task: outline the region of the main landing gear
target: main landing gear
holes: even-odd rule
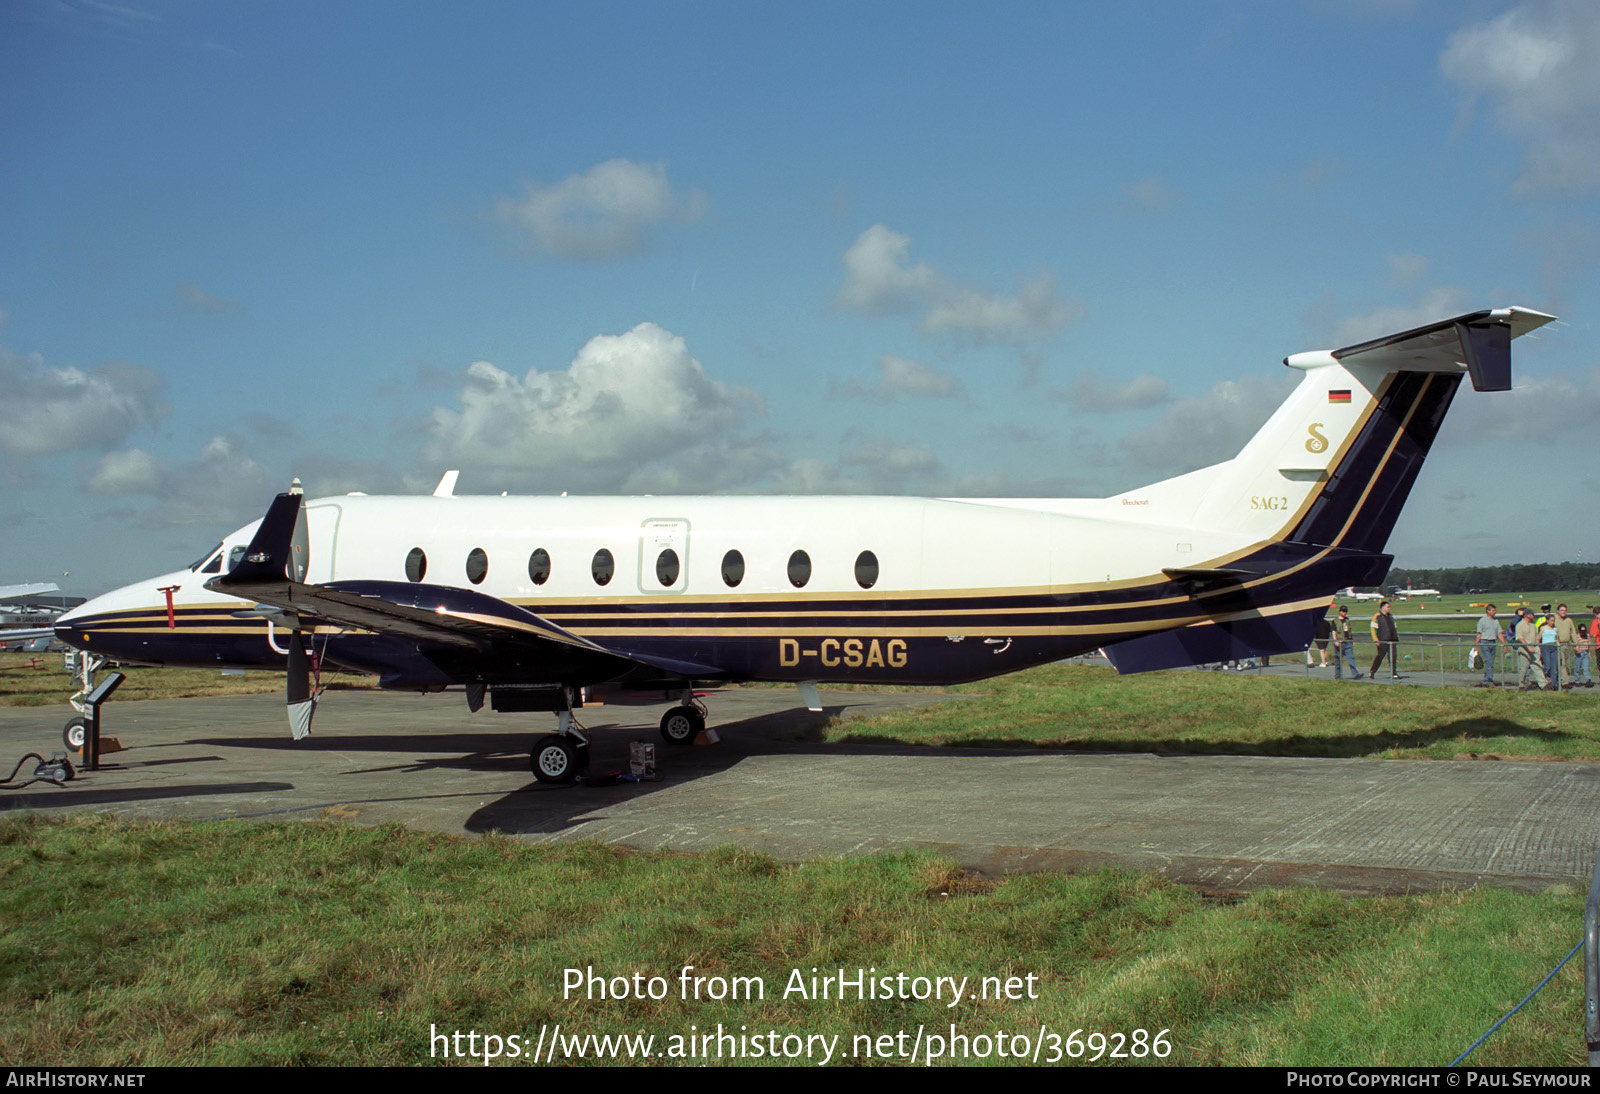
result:
[[[660,721],[661,734],[668,744],[679,746],[691,745],[706,726],[706,710],[703,704],[695,698],[692,691],[685,691],[682,696],[684,703],[667,711]]]
[[[530,765],[535,778],[540,782],[554,784],[570,783],[589,766],[590,743],[587,736],[577,724],[570,710],[558,711],[558,724],[556,733],[539,737],[530,751]]]
[[[556,732],[538,737],[530,750],[530,767],[538,782],[552,784],[570,783],[589,767],[590,742],[586,732],[577,724],[571,709],[556,711],[558,719]],[[669,745],[690,746],[706,727],[706,709],[690,690],[680,694],[681,705],[671,708],[660,720],[661,735]]]

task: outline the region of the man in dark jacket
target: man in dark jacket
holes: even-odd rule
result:
[[[1372,633],[1377,650],[1369,675],[1375,678],[1379,667],[1387,655],[1390,663],[1392,679],[1399,679],[1396,651],[1398,639],[1398,632],[1392,616],[1390,602],[1386,600],[1380,603],[1379,610],[1372,620]]]

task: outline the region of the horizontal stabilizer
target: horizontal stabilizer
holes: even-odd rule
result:
[[[1475,312],[1333,351],[1332,356],[1345,366],[1368,366],[1382,372],[1453,371],[1465,365],[1478,391],[1502,391],[1511,389],[1511,340],[1554,320],[1554,316],[1518,307]]]

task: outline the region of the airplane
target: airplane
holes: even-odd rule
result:
[[[0,586],[0,604],[14,601],[27,600],[45,594],[59,592],[59,588],[55,583],[43,582]]]
[[[1347,587],[1335,593],[1335,599],[1343,600],[1370,601],[1377,601],[1385,599],[1384,594],[1380,593],[1367,593],[1355,591],[1353,587]]]
[[[323,666],[378,675],[380,687],[426,691],[464,687],[469,710],[555,713],[557,730],[534,740],[529,762],[539,782],[570,782],[587,763],[589,738],[574,716],[596,691],[649,691],[679,699],[659,726],[670,745],[692,744],[708,715],[695,687],[760,680],[795,683],[807,707],[820,710],[819,682],[937,685],[978,680],[1100,649],[1122,674],[1304,650],[1336,590],[1379,583],[1391,567],[1384,546],[1464,374],[1483,392],[1511,389],[1511,342],[1555,317],[1516,306],[1472,312],[1342,349],[1296,353],[1282,362],[1301,375],[1294,391],[1234,459],[1102,499],[849,497],[456,497],[453,470],[430,496],[304,496],[297,480],[257,521],[235,531],[189,567],[105,593],[58,618],[55,631],[65,642],[118,662],[286,670],[288,722],[296,740],[309,733]]]
[[[43,582],[0,586],[0,606],[20,602],[17,612],[0,609],[0,651],[44,652],[56,638],[53,625],[31,626],[27,624],[50,619],[62,610],[53,605],[39,609],[27,603],[51,593],[59,593],[59,587],[55,583]]]
[[[1423,597],[1442,597],[1443,593],[1436,589],[1426,588],[1395,588],[1395,596],[1401,599],[1407,599]]]

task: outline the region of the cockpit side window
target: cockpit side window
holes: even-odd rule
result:
[[[227,571],[231,572],[238,564],[242,560],[247,549],[247,545],[243,544],[237,544],[228,552],[227,565],[226,563]]]
[[[220,573],[222,557],[220,552],[215,555],[201,568],[200,572],[205,573]]]

